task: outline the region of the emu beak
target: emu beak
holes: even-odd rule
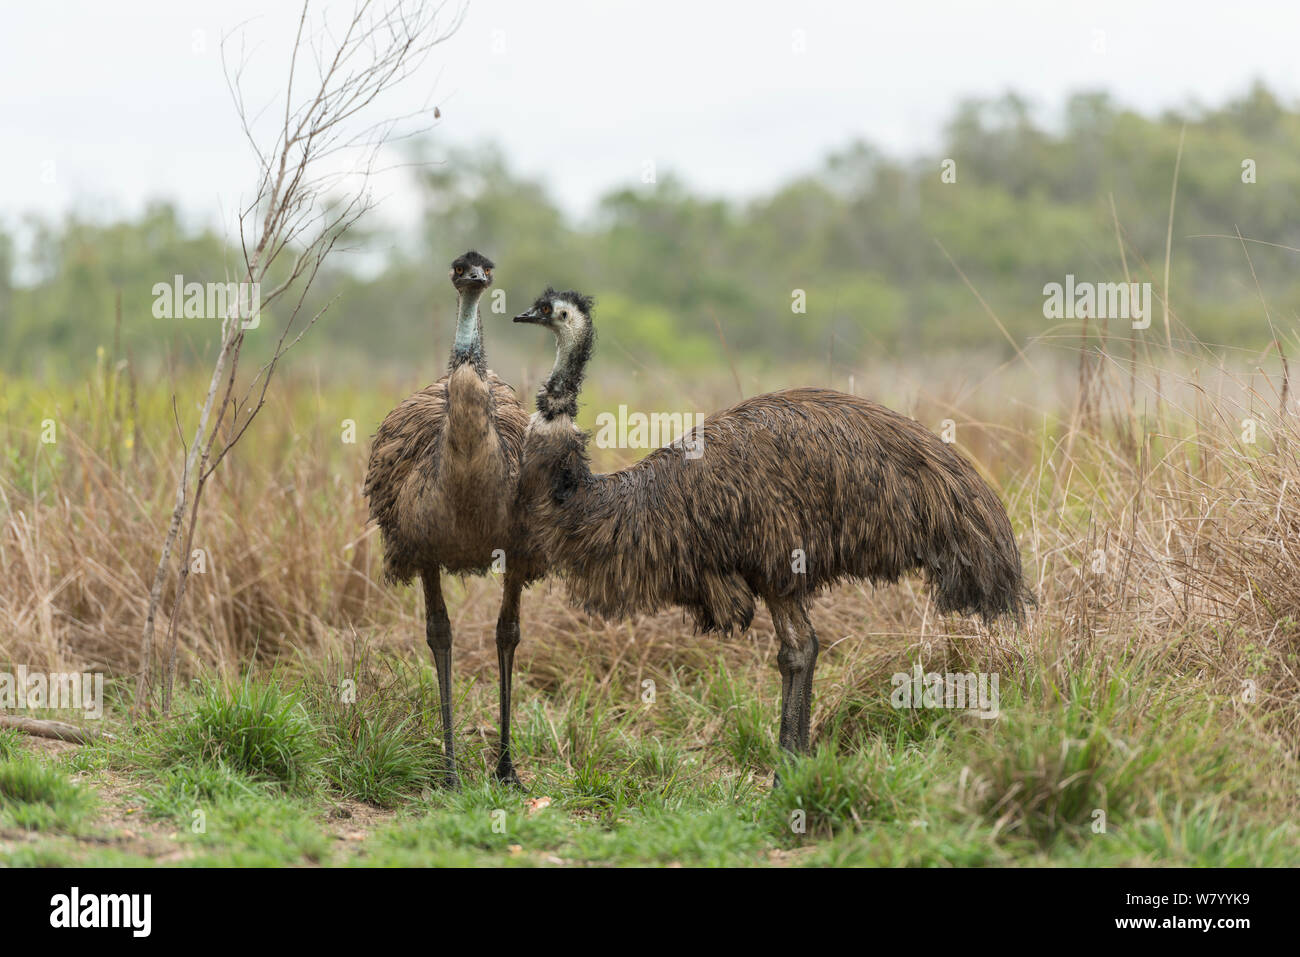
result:
[[[467,277],[469,281],[475,282],[484,285],[490,284],[490,281],[482,268],[478,266],[471,266]]]
[[[518,315],[513,318],[513,322],[518,323],[544,324],[544,319],[535,307],[525,312]]]

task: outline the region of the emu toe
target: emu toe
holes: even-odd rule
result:
[[[516,772],[511,761],[507,758],[503,758],[499,763],[495,772],[495,777],[497,781],[522,791],[526,791],[526,789]]]

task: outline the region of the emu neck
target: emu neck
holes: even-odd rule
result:
[[[478,305],[483,289],[462,290],[459,295],[456,335],[451,355],[450,366],[454,368],[467,362],[472,363],[481,373],[484,363],[482,344],[482,329],[478,309]]]
[[[562,415],[573,419],[577,414],[577,400],[589,355],[590,343],[562,340],[558,343],[555,363],[551,374],[537,395],[537,409],[548,421]]]

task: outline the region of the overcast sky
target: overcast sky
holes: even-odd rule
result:
[[[1122,103],[1146,110],[1238,97],[1257,76],[1291,101],[1297,98],[1300,3],[1109,0],[1085,2],[784,2],[753,0],[743,3],[474,0],[458,33],[434,53],[427,72],[393,104],[393,113],[437,103],[444,114],[433,135],[445,146],[496,140],[520,170],[543,177],[569,211],[582,216],[605,188],[639,179],[647,159],[709,192],[744,197],[816,166],[828,151],[861,137],[899,157],[931,147],[958,100],[1016,89],[1048,109],[1078,89],[1107,89]],[[172,197],[193,217],[222,219],[252,184],[253,171],[222,76],[217,43],[240,24],[255,54],[249,99],[266,102],[275,94],[296,19],[296,3],[146,1],[113,3],[42,0],[7,6],[0,36],[0,221],[12,224],[23,211],[134,214],[149,197]],[[412,204],[402,202],[402,174],[390,174],[381,185],[387,216],[399,221]]]

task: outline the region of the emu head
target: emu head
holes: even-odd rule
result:
[[[529,310],[513,318],[515,322],[531,323],[549,328],[556,337],[557,349],[555,365],[550,377],[538,395],[538,409],[548,418],[558,414],[576,415],[577,396],[594,341],[594,333],[591,317],[594,299],[572,290],[560,292],[548,287]]]
[[[584,362],[593,338],[591,315],[595,299],[572,290],[560,292],[548,287],[529,309],[514,318],[514,322],[540,325],[550,329],[555,336],[561,353],[581,352]]]
[[[449,272],[449,276],[458,293],[472,290],[480,292],[492,283],[492,271],[495,265],[491,260],[474,250],[470,250],[452,262]]]

